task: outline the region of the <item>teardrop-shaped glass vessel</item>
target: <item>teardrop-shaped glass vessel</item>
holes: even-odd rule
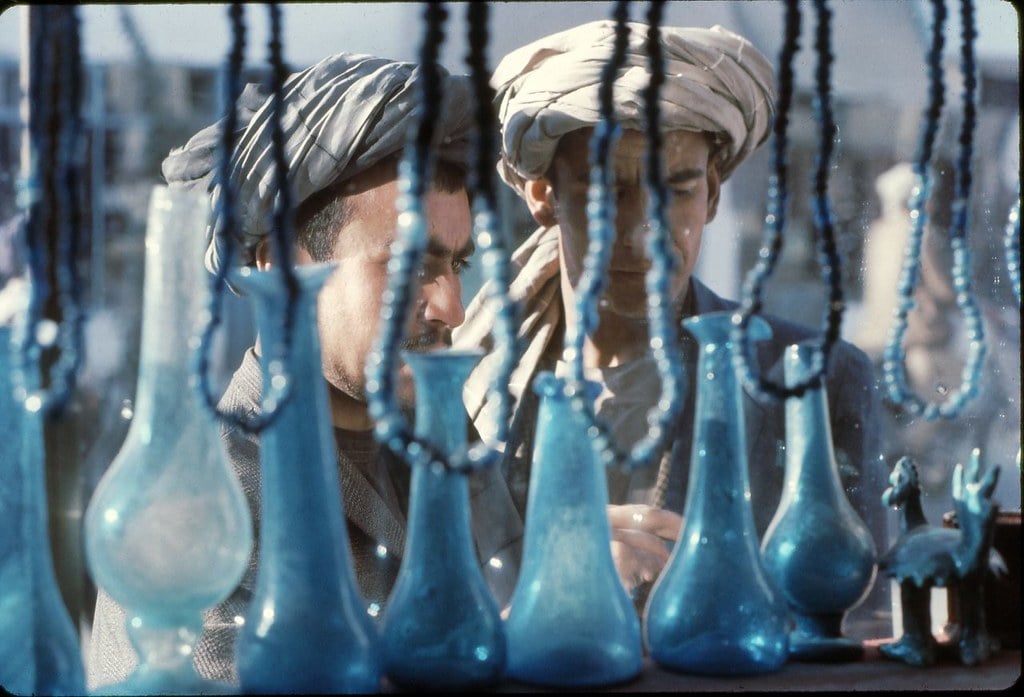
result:
[[[684,319],[684,326],[700,343],[696,380],[697,389],[693,444],[683,526],[668,563],[652,589],[644,614],[644,638],[651,657],[660,665],[679,671],[715,675],[738,675],[770,672],[781,668],[788,654],[786,603],[764,570],[752,513],[741,387],[733,370],[732,357],[735,348],[730,339],[732,313],[716,312]],[[756,315],[748,325],[752,341],[770,338],[770,326]]]
[[[826,391],[824,385],[820,384],[786,401],[786,464],[784,486],[779,506],[766,532],[762,546],[766,569],[784,595],[796,626],[790,634],[790,655],[797,659],[835,661],[858,659],[863,652],[861,643],[841,636],[841,625],[845,613],[862,601],[870,589],[876,573],[876,548],[870,532],[846,498],[833,449]],[[816,347],[804,344],[788,346],[784,359],[786,386],[798,385],[811,375],[811,361]]]
[[[435,462],[414,464],[411,478],[407,540],[400,570],[382,617],[381,630],[385,671],[390,682],[405,689],[456,690],[487,686],[500,680],[506,665],[506,637],[499,610],[482,574],[471,535],[468,475]],[[450,349],[426,353],[404,352],[402,357],[412,372],[415,385],[416,417],[415,434],[446,458],[464,450],[467,442],[467,417],[461,397],[464,382],[482,355],[480,351],[458,351]]]
[[[377,634],[357,585],[342,505],[334,437],[322,367],[316,308],[319,290],[334,270],[334,265],[318,264],[295,268],[299,288],[294,307],[292,334],[286,358],[281,357],[283,317],[289,306],[284,276],[278,269],[259,271],[244,267],[232,275],[232,283],[252,298],[262,351],[261,361],[263,385],[283,376],[270,370],[273,361],[282,362],[290,393],[269,425],[260,432],[261,510],[256,588],[237,642],[237,663],[242,692],[266,694],[366,693],[380,691],[381,673]]]
[[[26,408],[25,394],[32,395],[39,387],[38,358],[20,355],[9,326],[0,326],[0,433],[4,439],[0,447],[0,685],[17,694],[77,695],[85,692],[84,672],[78,635],[58,588],[54,572],[48,528],[42,411]],[[14,370],[21,370],[24,391],[15,396]]]
[[[511,601],[507,622],[510,677],[524,682],[551,686],[584,687],[620,683],[637,676],[642,666],[643,655],[638,616],[618,577],[611,554],[606,473],[596,451],[586,415],[573,407],[566,380],[544,371],[534,381],[534,390],[541,395],[525,525],[523,563]],[[598,382],[586,381],[586,398],[593,401],[601,391]]]
[[[202,611],[217,604],[231,592],[244,574],[252,542],[251,520],[240,485],[226,461],[216,424],[202,409],[190,387],[190,341],[205,306],[202,256],[209,201],[202,193],[158,186],[153,189],[147,226],[142,331],[134,415],[122,447],[96,488],[85,515],[85,550],[95,583],[126,610],[126,629],[140,661],[124,682],[99,687],[98,692],[124,694],[174,694],[236,691],[232,686],[202,679],[193,667],[192,650],[202,630]]]

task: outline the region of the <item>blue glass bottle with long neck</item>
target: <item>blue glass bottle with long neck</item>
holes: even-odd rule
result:
[[[0,454],[0,685],[16,694],[77,695],[85,693],[83,662],[77,632],[61,596],[55,577],[48,531],[42,411],[26,409],[24,394],[33,394],[39,387],[38,351],[25,357],[12,342],[10,326],[0,326]],[[20,369],[25,392],[16,398],[13,376]]]
[[[261,492],[260,546],[255,591],[235,649],[242,692],[268,694],[363,693],[379,691],[382,682],[377,632],[356,582],[340,493],[335,440],[322,368],[316,309],[318,292],[336,267],[317,264],[295,268],[300,289],[295,301],[292,334],[284,366],[291,392],[274,419],[260,432]],[[277,269],[262,271],[243,269],[233,275],[231,281],[253,300],[262,353],[262,384],[271,384],[270,361],[280,360],[282,321],[288,302],[284,275]]]
[[[764,570],[752,513],[741,387],[732,365],[734,346],[730,340],[732,313],[718,312],[684,319],[684,326],[700,343],[696,377],[697,388],[691,465],[682,528],[667,565],[653,587],[644,612],[644,637],[651,658],[662,666],[678,671],[715,675],[738,675],[770,672],[781,668],[788,656],[787,609],[783,598]],[[770,327],[760,317],[752,318],[748,330],[753,341],[770,338]]]
[[[525,524],[523,562],[511,601],[507,623],[510,678],[533,684],[568,687],[590,687],[624,682],[638,675],[643,661],[639,618],[621,583],[611,555],[606,474],[589,431],[592,425],[584,413],[573,406],[566,380],[544,371],[534,380],[533,389],[541,396]],[[595,400],[601,389],[597,382],[585,382],[586,399]]]
[[[193,665],[193,649],[202,632],[202,612],[225,599],[237,585],[246,568],[252,544],[252,526],[242,489],[227,462],[215,423],[195,400],[190,384],[190,343],[205,301],[202,259],[210,199],[201,192],[158,186],[153,188],[147,223],[142,325],[134,414],[123,444],[95,490],[84,515],[84,537],[87,560],[95,583],[126,611],[125,629],[139,659],[134,671],[122,681],[97,687],[103,694],[205,694],[237,691],[231,684],[203,679]]]
[[[499,611],[481,571],[471,533],[468,475],[437,463],[414,463],[411,477],[407,540],[400,570],[381,620],[382,650],[386,675],[393,684],[405,689],[456,690],[484,687],[498,681],[506,668],[506,637]],[[412,372],[415,385],[416,435],[447,458],[464,450],[467,442],[467,418],[461,396],[464,382],[480,358],[481,352],[446,350],[424,353],[404,352],[403,357]]]
[[[861,642],[842,636],[842,621],[846,612],[864,599],[876,575],[876,548],[869,530],[848,501],[841,482],[833,448],[826,390],[823,381],[797,397],[786,399],[786,457],[784,486],[779,506],[765,534],[762,547],[766,569],[782,592],[790,608],[795,627],[790,635],[790,655],[796,659],[829,661],[856,660],[864,653]],[[791,387],[807,380],[812,373],[811,366],[815,349],[811,344],[788,346],[784,358],[785,383]]]

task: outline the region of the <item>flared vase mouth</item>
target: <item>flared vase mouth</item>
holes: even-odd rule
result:
[[[542,397],[554,397],[569,398],[574,396],[573,379],[556,375],[553,371],[540,371],[533,381],[533,388],[535,393]],[[598,381],[583,379],[583,398],[590,402],[594,402],[601,393],[602,387]]]
[[[720,311],[691,316],[683,319],[681,326],[703,344],[732,344],[732,332],[739,326],[741,317],[740,312]],[[747,325],[747,335],[751,341],[763,341],[771,338],[772,332],[770,325],[760,315],[752,315]]]

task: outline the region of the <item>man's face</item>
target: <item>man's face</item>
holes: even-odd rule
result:
[[[322,349],[323,373],[331,388],[361,402],[365,402],[365,366],[378,334],[384,293],[388,286],[388,265],[391,244],[395,237],[397,182],[392,180],[350,195],[347,200],[348,216],[336,242],[333,260],[339,265],[319,295],[318,320]],[[426,195],[424,203],[429,235],[429,245],[413,291],[415,300],[405,327],[403,348],[417,350],[435,349],[450,345],[452,329],[464,321],[460,274],[472,252],[470,216],[467,193],[463,190],[451,193],[434,189]],[[398,396],[405,402],[411,401],[412,390],[408,368],[403,367]],[[312,259],[300,245],[297,250],[297,261],[308,264]]]
[[[648,218],[648,195],[645,179],[646,137],[638,131],[625,131],[619,141],[613,157],[615,190],[616,229],[601,310],[633,319],[644,319],[647,313],[645,274],[650,267],[646,245],[650,224]],[[678,264],[671,283],[671,295],[674,302],[681,303],[697,260],[704,225],[714,217],[719,195],[718,169],[709,160],[709,142],[704,134],[677,130],[666,135],[662,151],[663,175],[669,195],[666,212],[670,233],[670,244],[676,255]],[[540,180],[546,186],[548,202],[561,229],[562,272],[573,288],[578,286],[588,245],[587,222],[587,194],[590,181],[589,144],[593,129],[582,129],[568,134],[561,139],[547,180]]]

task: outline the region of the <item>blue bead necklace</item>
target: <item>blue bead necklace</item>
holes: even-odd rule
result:
[[[34,15],[41,26],[32,32],[30,50],[33,75],[28,91],[33,113],[27,128],[31,155],[30,168],[19,183],[19,206],[24,210],[26,255],[29,269],[29,296],[23,319],[17,323],[12,338],[19,348],[25,366],[38,362],[44,349],[55,341],[60,353],[50,372],[49,387],[28,394],[22,371],[15,371],[13,380],[18,396],[29,410],[55,415],[62,413],[74,391],[82,354],[84,313],[81,306],[81,285],[76,262],[81,243],[80,157],[81,121],[80,110],[82,65],[78,9],[70,6],[67,11],[54,14],[44,9]],[[57,286],[57,302],[62,318],[53,338],[44,337],[52,324],[43,319],[43,309],[51,294],[47,278],[51,262]],[[56,230],[55,255],[49,258],[46,236],[51,226]],[[45,201],[47,192],[52,195],[52,204]],[[55,16],[57,27],[48,26]],[[55,55],[62,57],[60,65],[56,64]]]
[[[1019,306],[1021,302],[1021,279],[1020,256],[1020,185],[1018,181],[1016,197],[1010,210],[1005,231],[1004,244],[1006,255],[1007,267],[1013,291]]]
[[[275,2],[268,4],[270,23],[269,60],[272,70],[272,105],[271,132],[277,194],[274,204],[274,222],[271,236],[271,254],[282,273],[289,300],[286,311],[281,319],[280,356],[267,365],[272,377],[264,386],[260,414],[252,416],[220,410],[210,384],[209,359],[214,332],[222,321],[221,308],[227,275],[231,269],[236,242],[233,232],[238,227],[237,190],[230,174],[238,122],[235,104],[241,92],[241,77],[245,45],[244,9],[242,3],[232,3],[227,11],[233,39],[227,62],[224,85],[225,109],[216,176],[220,194],[216,202],[216,227],[213,240],[221,261],[210,278],[208,307],[203,317],[192,357],[193,387],[203,407],[218,419],[251,433],[258,433],[270,424],[289,395],[290,381],[284,371],[290,346],[299,287],[292,265],[292,208],[282,122],[284,85],[287,75],[287,68],[282,57],[281,24],[280,10]]]
[[[442,78],[437,57],[443,41],[447,11],[442,2],[429,2],[424,11],[426,30],[420,53],[418,89],[420,110],[399,168],[398,224],[388,265],[389,284],[384,293],[380,334],[368,359],[366,390],[370,413],[375,422],[374,437],[412,465],[429,464],[467,471],[497,463],[500,443],[471,443],[462,451],[447,457],[427,441],[415,437],[397,402],[394,375],[398,364],[403,322],[412,303],[412,280],[421,264],[428,241],[427,224],[422,203],[433,166],[432,144],[442,103]],[[498,235],[494,211],[495,196],[491,180],[494,115],[484,51],[487,41],[487,4],[471,3],[468,10],[470,48],[469,61],[476,105],[472,184],[473,194],[473,235],[481,256],[485,279],[493,290],[490,300],[496,305],[495,343],[503,353],[499,374],[491,390],[501,395],[498,440],[507,438],[507,384],[514,362],[515,326],[512,304],[507,294],[509,275],[506,251]]]
[[[925,401],[913,393],[907,383],[903,342],[908,324],[908,315],[916,305],[913,294],[920,277],[921,249],[927,215],[924,207],[930,197],[931,185],[928,171],[943,104],[943,69],[941,60],[946,13],[944,0],[933,0],[934,17],[932,46],[928,56],[931,96],[914,168],[917,182],[910,199],[911,224],[903,268],[898,284],[898,301],[883,358],[883,369],[888,398],[909,413],[930,420],[956,417],[970,400],[978,395],[983,360],[987,351],[981,314],[971,288],[970,273],[970,252],[967,245],[968,204],[971,184],[971,162],[976,114],[976,72],[973,48],[976,33],[972,0],[961,0],[961,70],[964,77],[963,94],[963,118],[960,132],[951,225],[948,234],[953,255],[952,273],[957,305],[964,317],[968,342],[967,357],[962,373],[962,384],[942,402]]]
[[[785,37],[780,57],[779,95],[771,154],[772,168],[768,191],[768,212],[765,218],[764,240],[758,260],[746,277],[740,309],[735,315],[731,338],[738,348],[733,357],[733,366],[745,390],[759,402],[769,402],[802,395],[807,389],[817,387],[825,374],[831,349],[839,337],[844,304],[838,251],[836,244],[832,211],[828,195],[828,172],[836,131],[831,104],[831,68],[834,58],[831,46],[831,13],[825,0],[815,0],[816,19],[815,46],[817,56],[815,114],[820,127],[820,140],[814,176],[812,201],[814,224],[818,234],[819,263],[822,270],[822,279],[829,292],[822,325],[823,340],[811,359],[812,367],[806,378],[790,387],[765,379],[759,374],[747,330],[751,317],[762,310],[764,286],[774,269],[783,244],[782,232],[785,222],[785,211],[788,197],[786,153],[789,116],[793,93],[793,60],[799,48],[801,13],[797,0],[786,0]]]
[[[660,28],[664,3],[655,1],[650,4],[647,17],[648,29],[645,48],[651,78],[644,94],[644,115],[647,134],[645,181],[648,189],[651,230],[645,245],[652,265],[645,276],[650,330],[649,345],[656,364],[662,389],[658,402],[648,411],[648,432],[626,453],[622,452],[594,411],[594,405],[584,398],[583,379],[583,341],[598,325],[597,300],[604,291],[612,241],[615,231],[615,206],[610,196],[614,172],[609,163],[612,146],[622,133],[614,118],[613,88],[617,74],[624,63],[629,34],[628,3],[621,1],[615,5],[615,38],[611,55],[603,68],[599,90],[600,119],[591,142],[591,182],[588,194],[588,245],[576,300],[577,324],[567,332],[563,357],[569,367],[569,377],[564,388],[573,408],[584,414],[592,425],[589,430],[604,465],[617,464],[628,471],[645,466],[663,449],[682,402],[682,368],[673,305],[669,298],[672,275],[676,262],[669,243],[669,227],[666,216],[667,191],[662,177],[659,93],[664,80],[664,65],[660,41]]]

